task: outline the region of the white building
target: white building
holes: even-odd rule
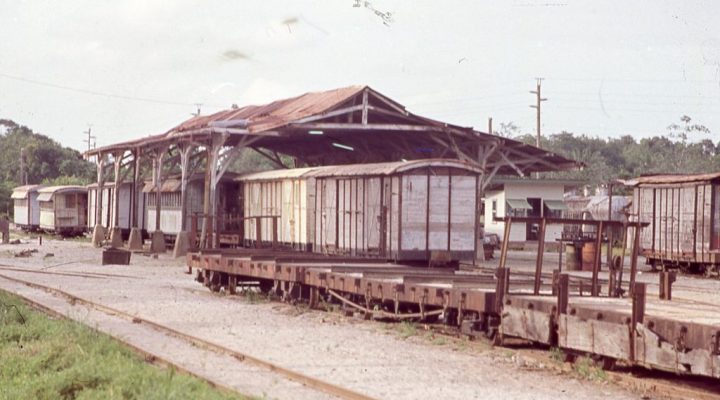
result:
[[[578,186],[582,182],[571,180],[547,179],[542,180],[501,177],[493,180],[485,192],[484,203],[484,229],[486,234],[496,234],[502,239],[505,227],[505,222],[494,219],[508,216],[529,217],[563,217],[563,211],[567,209],[563,199],[566,188]],[[510,232],[510,242],[538,241],[538,223],[513,223]],[[547,225],[545,241],[553,241],[562,237],[563,225]]]

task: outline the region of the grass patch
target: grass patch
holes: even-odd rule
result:
[[[558,363],[563,363],[565,360],[565,354],[560,348],[556,347],[551,347],[550,350],[550,359],[555,362]]]
[[[53,319],[26,306],[19,298],[0,291],[0,395],[0,399],[210,399],[237,399],[241,397],[218,391],[199,379],[187,375],[175,373],[174,369],[161,369],[146,363],[142,358],[118,341],[74,321]]]
[[[586,380],[593,381],[607,381],[607,373],[601,368],[596,365],[594,361],[589,358],[585,357],[579,357],[575,362],[573,366],[573,370],[578,376]]]
[[[399,335],[402,339],[406,339],[410,337],[418,335],[417,334],[417,328],[415,324],[411,322],[406,321],[402,321],[398,326]]]

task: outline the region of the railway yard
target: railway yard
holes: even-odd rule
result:
[[[602,356],[591,370],[579,373],[583,360],[575,360],[575,365],[558,360],[556,347],[533,345],[516,337],[539,333],[540,319],[536,314],[524,331],[508,323],[501,326],[504,339],[496,348],[484,332],[468,332],[479,337],[469,342],[457,327],[457,312],[437,313],[437,300],[427,299],[427,307],[413,308],[409,299],[401,299],[395,311],[393,295],[371,296],[374,300],[363,304],[351,287],[359,276],[397,282],[400,275],[409,292],[410,286],[469,287],[496,288],[497,279],[492,276],[498,261],[491,260],[473,271],[449,272],[424,269],[408,271],[398,266],[365,261],[353,267],[351,261],[305,260],[269,257],[266,250],[258,259],[287,261],[278,272],[293,265],[304,265],[309,274],[325,274],[316,300],[306,289],[277,283],[271,300],[260,293],[257,283],[262,281],[246,272],[247,283],[239,282],[238,295],[219,276],[214,293],[196,281],[202,257],[219,258],[218,251],[208,251],[206,256],[191,253],[186,260],[135,253],[129,266],[100,266],[98,250],[83,242],[46,240],[43,244],[27,240],[20,244],[1,246],[0,289],[15,293],[46,311],[75,319],[124,341],[157,363],[173,365],[216,385],[253,396],[275,398],[415,398],[420,397],[467,398],[590,398],[610,396],[617,398],[715,398],[717,379],[703,379],[627,368],[621,361],[614,368],[622,372],[601,371]],[[716,326],[720,281],[680,276],[673,286],[673,306],[679,307],[687,319]],[[543,301],[553,303],[558,296],[547,295],[540,299],[516,291],[532,287],[535,253],[510,251],[506,265],[512,270],[508,295],[512,305],[535,302],[534,311],[543,311]],[[664,308],[652,300],[658,292],[658,273],[638,272],[637,283],[647,283],[647,318],[657,318]],[[548,252],[543,273],[543,292],[549,291],[552,269],[557,267],[557,256]],[[599,299],[585,296],[570,298],[570,308],[592,307]],[[571,289],[590,278],[589,272],[571,272]],[[252,258],[240,250],[224,251],[228,259]],[[464,306],[469,317],[479,305],[469,295]],[[38,249],[31,257],[17,258],[11,255],[21,249]],[[333,274],[352,276],[344,290],[339,280],[331,283]],[[372,313],[385,316],[380,322],[359,317]],[[611,323],[613,311],[606,307],[605,323]],[[241,262],[223,262],[217,264],[239,268]],[[221,270],[204,265],[203,274]],[[448,274],[461,276],[448,286]],[[206,285],[212,286],[214,277],[207,276]],[[615,304],[617,313],[628,304]],[[534,337],[532,342],[543,342],[543,337]],[[189,264],[194,275],[187,274]],[[411,322],[393,322],[401,318]]]

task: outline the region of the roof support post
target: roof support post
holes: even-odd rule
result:
[[[142,250],[143,244],[142,233],[138,225],[138,199],[142,192],[137,188],[140,181],[140,173],[141,153],[139,149],[132,150],[133,178],[131,190],[130,212],[131,218],[131,225],[130,234],[128,240],[128,250]]]
[[[102,222],[102,195],[104,188],[104,183],[105,179],[104,174],[104,170],[106,159],[106,154],[100,153],[96,157],[97,175],[97,188],[95,204],[95,225],[93,231],[93,235],[92,242],[95,247],[101,247],[105,237],[105,231]]]
[[[183,143],[178,146],[180,153],[181,179],[181,219],[181,230],[184,231],[187,229],[187,189],[187,184],[189,176],[189,164],[190,154],[195,147],[191,144],[187,144]]]
[[[161,200],[163,156],[167,150],[167,146],[164,146],[155,150],[153,156],[153,178],[156,191],[155,200],[156,204],[155,215],[155,230],[152,234],[151,243],[151,251],[154,253],[164,253],[166,250],[164,236],[160,226],[161,214]]]
[[[207,160],[205,172],[204,199],[204,206],[203,210],[204,216],[204,221],[201,232],[201,248],[213,248],[216,242],[215,234],[215,224],[214,217],[216,213],[216,194],[217,168],[220,150],[224,144],[228,135],[214,135],[206,149],[207,155]]]
[[[112,247],[117,248],[122,247],[122,238],[121,229],[119,226],[119,220],[120,208],[119,206],[120,188],[122,181],[120,173],[124,151],[118,151],[113,153],[114,179],[114,185],[112,199],[113,212],[111,213],[112,221],[108,221],[108,223],[111,227],[110,242]]]
[[[181,228],[177,235],[173,251],[173,258],[181,257],[186,255],[189,247],[189,239],[187,231],[187,190],[188,174],[190,155],[194,147],[192,143],[180,143],[178,147],[180,154],[181,180],[181,195],[180,199],[181,221]]]

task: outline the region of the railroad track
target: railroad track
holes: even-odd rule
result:
[[[103,273],[83,272],[67,271],[61,272],[33,269],[22,268],[4,264],[0,264],[0,270],[31,273],[36,274],[49,275],[66,276],[88,278],[93,279],[116,278],[138,279],[140,280],[145,278],[130,275],[114,274]]]
[[[10,276],[0,273],[0,278],[36,289],[41,290],[66,299],[71,305],[80,304],[109,315],[119,317],[135,324],[143,324],[163,333],[187,342],[195,346],[219,353],[231,356],[239,362],[245,362],[273,373],[280,375],[284,378],[329,395],[348,400],[370,400],[374,398],[361,393],[304,374],[287,368],[246,353],[237,351],[229,348],[186,333],[165,325],[112,308],[72,294],[63,290]],[[169,364],[183,371],[195,376],[223,389],[232,390],[220,383],[213,381],[208,378],[194,374],[181,366],[146,352],[129,343],[124,342],[147,357],[157,358],[164,364]],[[35,307],[41,310],[57,316],[58,313],[43,304],[30,299],[25,296],[20,296]],[[27,272],[25,269],[19,272]]]

